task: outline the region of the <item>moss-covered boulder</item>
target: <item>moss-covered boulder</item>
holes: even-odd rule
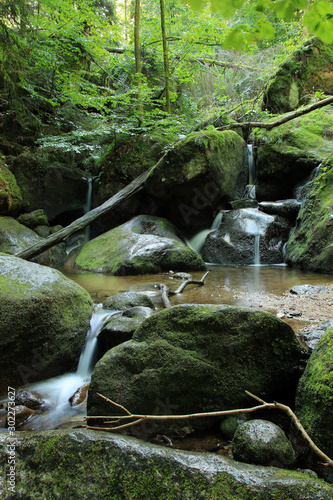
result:
[[[257,156],[256,162],[257,168],[257,177],[256,194],[258,200],[279,200],[289,198],[295,198],[295,188],[300,184],[304,183],[312,170],[333,153],[333,111],[331,107],[326,107],[286,123],[269,131],[256,130]]]
[[[290,265],[304,269],[313,271],[329,273],[333,273],[333,154],[329,160],[322,165],[317,176],[312,182],[310,186],[297,219],[295,228],[293,230],[286,246],[286,262]]]
[[[0,252],[11,254],[15,254],[36,243],[42,239],[32,230],[10,217],[0,217]],[[37,256],[34,260],[40,264],[51,266],[58,265],[64,263],[67,257],[64,244],[59,244]]]
[[[0,369],[1,391],[7,390],[8,385],[14,387],[29,382],[62,374],[66,371],[72,369],[79,357],[87,332],[92,311],[92,300],[89,294],[81,287],[71,280],[63,276],[59,271],[7,255],[0,254],[0,310],[1,314],[0,333],[1,365]]]
[[[244,140],[234,131],[226,131],[208,130],[210,131],[193,132],[175,144],[158,163],[149,175],[146,181],[146,188],[151,197],[160,205],[160,209],[164,216],[182,229],[210,227],[217,207],[224,208],[231,200],[242,197],[248,179],[247,150]]]
[[[268,313],[230,306],[206,305],[179,305],[159,312],[146,319],[136,331],[131,340],[108,351],[95,366],[88,395],[88,414],[93,415],[103,415],[114,414],[115,409],[96,394],[100,393],[123,405],[133,412],[144,414],[153,414],[159,411],[161,399],[169,405],[166,411],[181,414],[237,408],[251,406],[252,402],[244,390],[248,390],[268,400],[283,399],[294,392],[299,375],[303,351],[293,331],[289,325]],[[199,427],[205,425],[198,419],[191,419],[191,425]],[[160,430],[156,423],[155,430]]]
[[[15,177],[5,164],[2,157],[0,157],[0,214],[5,215],[13,213],[18,212],[22,205],[22,194],[20,189],[16,181]]]
[[[4,488],[6,498],[45,499],[61,498],[70,500],[92,498],[98,500],[106,499],[119,500],[175,499],[206,500],[331,500],[333,493],[332,486],[306,473],[256,466],[240,463],[216,454],[191,452],[162,447],[125,436],[88,430],[77,429],[34,433],[30,432],[16,433],[16,484],[10,491],[11,483],[5,481]],[[0,457],[0,466],[5,478],[8,470],[8,459],[7,448],[11,443],[6,433],[0,433],[1,450]]]
[[[297,415],[305,429],[316,444],[326,453],[331,457],[333,454],[333,327],[321,336],[321,337],[309,360],[304,373],[301,378],[297,389],[296,408]]]
[[[47,215],[43,209],[39,209],[32,212],[28,213],[21,214],[17,219],[19,223],[24,225],[29,228],[34,230],[35,229],[39,226],[49,226]]]
[[[265,90],[263,98],[263,108],[268,110],[272,113],[283,113],[291,111],[295,109],[299,106],[307,103],[310,95],[317,91],[330,95],[333,93],[333,46],[322,42],[319,39],[315,38],[306,42],[302,48],[294,52],[281,66],[269,81]]]
[[[156,217],[139,216],[126,223],[101,235],[82,246],[74,261],[75,266],[91,271],[107,273],[118,275],[131,275],[156,273],[166,270],[198,270],[206,268],[203,260],[177,236],[177,229],[167,220]]]
[[[232,450],[234,458],[242,462],[250,463],[260,465],[267,465],[285,468],[289,468],[294,464],[296,456],[292,446],[282,429],[277,425],[269,421],[259,419],[255,419],[250,421],[242,423],[237,429],[234,436],[232,444]]]

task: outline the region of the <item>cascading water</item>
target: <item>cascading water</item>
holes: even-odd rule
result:
[[[73,249],[74,249],[90,240],[90,224],[83,229],[84,230],[79,231],[67,240],[67,246],[66,251],[68,255]],[[87,189],[86,200],[83,209],[84,214],[88,213],[92,208],[92,203],[93,185],[92,178],[87,178]]]
[[[199,254],[200,254],[204,245],[207,235],[213,231],[217,231],[221,223],[223,212],[219,211],[215,217],[211,226],[209,229],[205,229],[201,231],[194,236],[189,240],[187,242],[188,246],[198,253]]]
[[[40,414],[31,417],[24,426],[24,430],[45,429],[56,428],[67,424],[72,418],[85,412],[85,408],[81,405],[75,406],[70,405],[69,400],[78,389],[89,383],[94,364],[98,335],[104,325],[110,317],[118,312],[103,309],[102,304],[94,305],[94,309],[86,339],[85,345],[82,351],[76,372],[67,374],[44,381],[38,382],[25,387],[26,390],[36,392],[46,402],[46,411]]]

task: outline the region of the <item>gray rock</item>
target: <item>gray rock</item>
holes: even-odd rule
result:
[[[307,345],[309,348],[313,350],[315,348],[321,337],[326,331],[333,327],[333,319],[329,319],[311,330],[310,332],[303,335],[303,340]]]
[[[154,309],[154,304],[150,297],[147,294],[138,292],[122,292],[109,297],[104,301],[103,307],[106,309],[124,310],[138,306],[142,306],[147,307]]]
[[[124,316],[132,318],[138,317],[144,319],[150,317],[153,313],[154,315],[154,310],[150,307],[138,306],[136,306],[126,310],[122,313],[122,316]]]
[[[301,207],[301,203],[295,199],[290,199],[286,200],[280,200],[275,202],[271,201],[263,201],[259,203],[259,210],[260,210],[268,214],[277,215],[284,217],[293,221],[295,221]]]
[[[297,295],[305,295],[319,293],[330,293],[331,289],[323,285],[312,285],[304,284],[306,285],[301,285],[295,286],[290,289],[290,293]]]
[[[219,455],[184,451],[159,446],[132,438],[109,433],[77,429],[35,433],[31,432],[17,433],[16,448],[16,489],[22,498],[76,498],[100,500],[104,498],[129,500],[130,498],[143,499],[174,499],[209,500],[216,498],[246,500],[257,498],[269,500],[287,498],[295,500],[332,500],[333,488],[309,474],[279,470],[272,467],[253,466],[237,462]],[[6,449],[8,442],[4,433],[0,433],[0,466],[4,468],[9,464]],[[72,464],[75,459],[75,474],[72,467],[63,464]],[[11,491],[4,491],[12,496]],[[9,484],[5,483],[4,487],[8,488]]]
[[[234,458],[239,461],[259,465],[267,465],[285,468],[292,466],[295,461],[295,453],[291,444],[280,427],[271,422],[259,419],[255,419],[244,423],[239,426],[236,431],[233,439],[232,448]]]
[[[134,317],[130,317],[114,315],[111,319],[102,329],[98,336],[99,345],[100,353],[103,354],[112,348],[118,345],[131,339],[135,331],[144,320],[145,319],[138,316]]]
[[[15,403],[18,405],[22,405],[26,407],[30,408],[34,410],[39,409],[43,406],[45,405],[45,401],[38,395],[26,390],[22,389],[18,389],[15,393]]]

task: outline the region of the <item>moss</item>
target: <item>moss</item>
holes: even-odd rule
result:
[[[333,155],[322,166],[318,176],[314,179],[298,216],[295,227],[288,241],[286,248],[286,262],[292,265],[315,271],[325,272],[329,273],[333,271],[333,192]]]
[[[21,208],[23,200],[22,197],[22,192],[17,184],[15,176],[12,174],[5,164],[2,158],[0,156],[0,213],[3,214],[9,213],[17,211]]]
[[[316,444],[330,456],[333,454],[333,414],[332,410],[333,406],[333,329],[329,329],[321,338],[307,365],[305,372],[300,381],[297,393],[297,413],[303,425]]]

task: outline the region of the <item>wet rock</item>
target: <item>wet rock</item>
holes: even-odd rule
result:
[[[192,279],[192,275],[188,273],[178,272],[176,274],[175,272],[172,276],[173,279],[190,280]]]
[[[311,355],[304,372],[299,382],[296,397],[296,413],[305,429],[316,444],[320,448],[329,456],[333,456],[333,375],[333,328],[331,328],[323,334]]]
[[[80,286],[57,271],[53,269],[23,260],[12,256],[0,254],[0,295],[1,311],[0,334],[1,363],[0,370],[0,391],[7,391],[8,385],[13,387],[22,385],[35,380],[39,380],[62,374],[73,367],[74,363],[78,360],[89,326],[92,309],[92,300],[89,294]]]
[[[33,393],[33,392],[22,389],[18,389],[15,393],[15,403],[18,405],[22,405],[31,409],[35,410],[39,409],[43,406],[45,405],[45,401],[37,394]]]
[[[150,297],[147,294],[138,292],[122,292],[109,297],[105,300],[103,306],[105,309],[124,310],[138,306],[142,306],[147,307],[154,309],[154,304]]]
[[[244,500],[260,498],[269,500],[287,498],[295,500],[331,500],[333,495],[333,487],[308,474],[245,464],[212,453],[196,453],[174,449],[140,441],[130,437],[102,432],[77,429],[51,431],[44,433],[27,432],[23,435],[18,434],[16,445],[16,489],[23,498],[105,498],[139,499],[180,498],[210,500],[214,498]],[[7,448],[8,442],[4,433],[0,433],[0,464],[4,469],[8,462]],[[75,475],[72,467],[63,467],[75,460]]]
[[[303,340],[309,348],[313,350],[315,348],[321,337],[326,331],[333,327],[333,318],[322,323],[316,327],[312,329],[309,333],[303,334]]]
[[[35,231],[37,235],[43,238],[45,238],[51,234],[51,228],[48,226],[44,225],[40,225],[40,226],[35,227],[34,231]]]
[[[286,220],[275,216],[265,214],[255,209],[238,209],[240,210],[224,211],[219,229],[208,234],[202,252],[203,259],[207,262],[229,265],[268,264],[280,263],[283,261],[282,248],[289,235],[290,227]]]
[[[258,206],[258,201],[253,199],[247,198],[240,198],[242,199],[235,200],[230,202],[230,205],[233,210],[241,209],[246,208],[257,208]]]
[[[97,363],[93,372],[88,399],[88,415],[113,415],[114,409],[95,394],[100,393],[123,405],[134,412],[143,414],[166,413],[187,413],[238,408],[251,405],[245,389],[271,400],[283,400],[294,392],[300,373],[304,352],[291,327],[286,323],[265,312],[228,306],[208,305],[179,305],[158,312],[146,319],[136,331],[131,340],[108,351]],[[204,427],[209,423],[191,419],[191,426]],[[155,430],[162,433],[161,424],[154,423]]]
[[[236,431],[233,439],[232,448],[234,458],[239,461],[259,465],[268,465],[277,467],[288,468],[292,466],[295,461],[295,453],[291,444],[280,427],[273,423],[265,420],[256,419],[241,424]]]
[[[169,221],[157,217],[145,216],[139,216],[126,223],[94,239],[82,246],[79,253],[74,260],[77,267],[95,272],[102,272],[117,275],[131,275],[156,273],[173,268],[177,270],[197,270],[204,269],[205,265],[201,258],[191,249],[187,247],[183,241],[177,234],[177,230]]]
[[[306,294],[306,295],[310,294],[321,293],[330,293],[331,291],[329,288],[323,285],[310,285],[307,284],[303,285],[295,286],[290,289],[290,293],[297,295],[302,295]]]
[[[286,218],[292,221],[295,221],[301,207],[301,203],[295,199],[290,199],[286,200],[282,200],[274,202],[270,201],[263,201],[259,203],[259,209],[265,213],[274,215],[278,215]]]
[[[249,420],[249,417],[247,413],[241,413],[239,414],[231,415],[225,418],[221,421],[220,426],[221,431],[228,441],[231,441],[238,427],[245,422]]]
[[[69,402],[72,407],[78,406],[80,404],[86,399],[90,383],[87,383],[77,389],[73,395],[69,398]]]
[[[28,419],[36,412],[32,409],[22,405],[18,405],[13,408],[13,411],[15,415],[15,423],[14,427],[16,428],[17,427],[28,420]],[[8,427],[12,426],[10,421],[8,421],[8,417],[7,415],[6,423],[6,427]]]
[[[99,349],[101,354],[102,355],[110,349],[122,343],[131,339],[135,331],[144,320],[145,319],[138,316],[134,317],[118,316],[114,316],[102,329],[98,336],[99,345]]]

